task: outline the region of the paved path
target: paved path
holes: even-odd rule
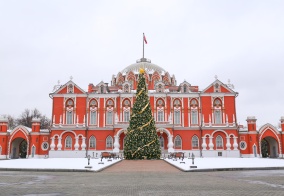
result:
[[[114,173],[121,172],[119,173],[132,172],[157,172],[170,173],[174,173],[181,172],[180,170],[162,160],[124,160],[120,162],[102,171],[103,172]]]
[[[113,166],[101,172],[38,172],[32,171],[28,172],[24,171],[0,171],[0,196],[20,195],[23,196],[67,196],[85,195],[106,196],[142,196],[146,195],[153,196],[171,196],[175,195],[182,196],[194,195],[203,196],[226,196],[230,195],[235,196],[244,196],[248,195],[253,196],[284,196],[284,170],[235,171],[205,172],[182,172],[161,161],[124,161],[119,164]],[[137,167],[139,171],[134,170],[135,165]]]

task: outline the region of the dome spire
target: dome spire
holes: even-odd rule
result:
[[[141,60],[141,62],[143,58],[144,60],[144,43],[148,44],[147,43],[147,42],[144,32],[143,35],[143,55]]]

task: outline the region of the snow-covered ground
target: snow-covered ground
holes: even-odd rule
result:
[[[115,163],[122,160],[118,159],[115,159],[109,162],[108,159],[103,159],[103,164],[99,164],[101,159],[90,159],[90,163],[91,169],[84,168],[89,164],[87,158],[48,158],[46,159],[18,159],[4,160],[0,160],[0,168],[25,169],[32,169],[57,170],[55,169],[64,170],[79,170],[86,171],[84,170],[98,171]],[[164,159],[169,163],[185,171],[198,170],[211,170],[213,169],[228,168],[279,168],[280,167],[284,169],[284,159],[246,158],[194,158],[194,164],[198,168],[190,168],[192,165],[192,159],[185,158],[183,161],[186,163],[180,163],[182,159],[177,159],[177,161],[173,161],[173,159]]]
[[[88,165],[88,159],[86,158],[49,158],[45,159],[18,159],[4,160],[0,160],[0,168],[4,168],[25,169],[39,169],[52,170],[56,169],[63,170],[67,169],[68,170],[87,170],[98,171],[102,169],[120,161],[120,159],[113,159],[112,161],[108,161],[108,159],[103,159],[102,162],[105,164],[98,164],[101,162],[101,159],[90,159],[90,163],[91,169],[87,169],[84,167]]]
[[[284,159],[280,159],[258,158],[195,158],[194,161],[194,166],[198,166],[196,167],[198,168],[190,168],[190,166],[193,166],[192,163],[192,159],[184,158],[186,159],[182,160],[186,163],[179,163],[183,161],[180,159],[177,159],[177,162],[172,159],[165,159],[167,162],[181,169],[186,171],[197,170],[207,170],[224,168],[228,169],[229,168],[270,168],[272,167],[277,168],[282,167],[284,170]]]

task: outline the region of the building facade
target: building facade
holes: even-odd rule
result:
[[[281,118],[281,130],[267,123],[257,130],[255,117],[247,117],[247,128],[237,125],[236,99],[239,94],[232,89],[232,85],[223,83],[216,78],[208,87],[202,90],[186,81],[178,84],[174,75],[170,75],[165,69],[152,63],[149,59],[141,58],[135,63],[125,68],[116,75],[112,75],[111,84],[101,82],[97,85],[89,84],[86,92],[71,80],[63,85],[57,85],[50,95],[52,102],[52,124],[50,130],[41,130],[38,118],[33,120],[32,128],[19,126],[12,130],[8,130],[8,119],[0,119],[0,158],[4,159],[9,158],[74,157],[99,156],[102,151],[109,151],[123,154],[125,132],[128,126],[136,93],[139,68],[144,68],[148,85],[148,93],[154,118],[156,122],[156,130],[160,140],[160,144],[163,156],[170,152],[181,151],[187,156],[193,153],[198,157],[259,157],[266,156],[283,158],[284,128],[284,117]],[[264,144],[267,149],[263,154]]]

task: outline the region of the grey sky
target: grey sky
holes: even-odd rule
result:
[[[0,0],[0,114],[10,114],[16,117],[26,108],[37,108],[44,114],[51,117],[52,105],[49,95],[59,79],[63,85],[72,76],[75,83],[86,90],[89,83],[97,84],[102,80],[110,83],[112,75],[119,72],[142,56],[142,32],[146,35],[148,43],[145,47],[145,57],[149,58],[155,63],[176,76],[178,84],[185,80],[194,85],[198,85],[201,91],[212,83],[216,74],[219,80],[226,84],[229,78],[239,94],[237,98],[237,121],[246,125],[246,117],[253,115],[258,119],[258,126],[268,123],[278,125],[280,117],[284,115],[283,67],[284,63],[284,1],[254,1],[248,0],[240,1],[199,1],[164,0],[94,1],[61,1],[57,0],[35,1],[12,1]]]

